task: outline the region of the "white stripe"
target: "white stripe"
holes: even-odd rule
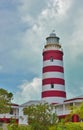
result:
[[[50,45],[49,48],[45,48],[44,47],[43,52],[49,51],[47,50],[55,51],[59,51],[63,52],[62,48],[52,47],[54,46],[51,47]]]
[[[61,60],[53,60],[53,62],[49,61],[51,60],[45,60],[47,61],[43,61],[43,67],[48,66],[62,66],[63,68],[63,61]]]
[[[66,101],[66,98],[62,97],[44,97],[46,98],[41,98],[44,100],[49,103],[63,103],[65,99]]]
[[[65,93],[65,86],[64,85],[54,84],[54,88],[51,88],[51,84],[47,84],[49,85],[43,85],[42,88],[42,92],[47,91],[53,90],[64,91]]]
[[[43,73],[43,79],[50,78],[59,78],[64,79],[64,73],[58,72],[45,72],[47,73]]]

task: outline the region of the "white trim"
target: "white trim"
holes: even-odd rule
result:
[[[43,61],[43,67],[50,66],[59,66],[63,67],[63,61],[61,60],[53,60],[53,62],[49,61],[51,60],[45,60],[47,61]]]
[[[42,92],[46,91],[50,90],[48,91],[53,90],[64,91],[65,93],[65,86],[64,85],[54,84],[54,88],[51,88],[51,84],[47,84],[49,85],[43,85],[42,88]]]
[[[57,78],[64,79],[64,73],[60,72],[45,72],[47,73],[43,73],[43,79],[50,78]]]
[[[63,53],[63,49],[61,48],[54,47],[52,46],[47,47],[49,48],[45,48],[44,47],[43,52],[45,52],[49,50],[53,50],[56,51],[54,50],[58,51],[62,51]]]
[[[41,98],[44,100],[48,102],[49,103],[63,103],[65,99],[64,97],[44,97],[46,98]]]

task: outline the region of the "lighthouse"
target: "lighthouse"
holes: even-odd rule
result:
[[[64,73],[63,58],[63,52],[60,42],[59,44],[59,40],[60,38],[56,36],[55,32],[54,31],[46,38],[46,42],[43,50],[43,62],[42,77],[42,99],[49,103],[54,104],[58,104],[63,103],[66,98],[65,86]]]

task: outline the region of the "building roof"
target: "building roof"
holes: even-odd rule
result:
[[[83,100],[83,95],[80,95],[82,96],[78,96],[70,99],[65,100],[64,102],[66,102],[78,100]]]
[[[55,104],[55,105],[59,105],[68,103],[77,102],[82,102],[83,100],[83,95],[69,99],[65,100],[63,103],[59,104]],[[32,105],[32,104],[35,105],[39,103],[46,103],[46,101],[42,100],[32,100],[28,101],[18,106],[23,107],[24,107]]]
[[[31,100],[29,101],[24,103],[20,105],[20,107],[24,107],[32,105],[32,104],[35,105],[39,103],[45,103],[45,101],[43,100]]]
[[[20,106],[17,104],[13,103],[10,105],[15,106]]]

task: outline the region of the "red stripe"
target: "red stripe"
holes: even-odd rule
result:
[[[56,78],[46,78],[48,79],[43,79],[42,81],[42,85],[50,84],[54,83],[52,84],[58,84],[65,85],[65,83],[64,79]]]
[[[62,54],[63,56],[63,52],[59,50],[46,50],[48,51],[44,51],[43,54],[44,55],[46,53],[53,53],[51,52]]]
[[[66,97],[66,92],[62,91],[44,91],[46,92],[42,92],[42,96],[43,98],[46,97]]]
[[[52,57],[54,58],[52,59],[63,60],[63,52],[58,50],[47,50],[49,51],[45,51],[43,54],[43,61],[48,60],[50,60],[51,56]]]
[[[48,72],[60,72],[64,73],[64,71],[63,67],[59,66],[47,66],[43,68],[43,73]]]
[[[52,55],[54,54],[48,54],[50,55],[46,55],[43,57],[43,61],[48,60],[52,59],[51,58],[52,56],[54,60],[61,60],[62,62],[63,58],[61,55],[54,55],[56,54]]]

